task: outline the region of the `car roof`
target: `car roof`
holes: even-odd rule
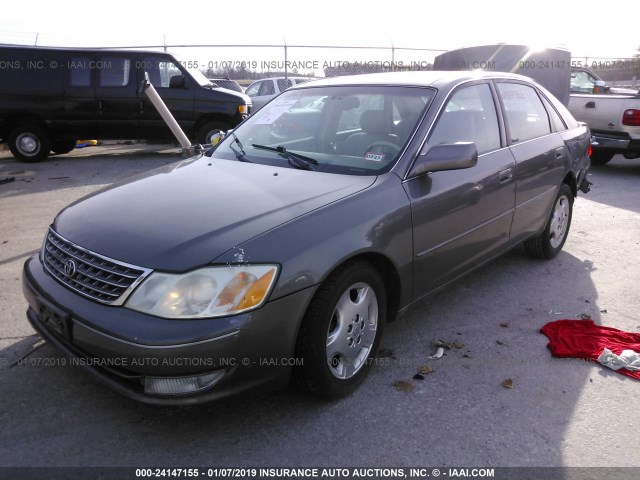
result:
[[[461,82],[482,79],[506,79],[533,82],[530,78],[522,75],[499,72],[477,71],[428,71],[376,73],[327,78],[308,82],[291,88],[296,89],[307,88],[317,86],[334,86],[365,85],[408,86],[428,86],[439,88],[452,87]]]

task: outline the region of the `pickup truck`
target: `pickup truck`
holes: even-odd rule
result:
[[[637,91],[606,86],[600,78],[590,70],[583,67],[582,62],[572,59],[569,51],[565,49],[550,48],[544,49],[532,49],[524,45],[499,44],[468,47],[449,51],[438,55],[434,61],[434,70],[469,70],[477,69],[518,73],[532,78],[545,87],[566,105],[576,120],[586,123],[592,132],[592,164],[606,164],[615,154],[620,153],[629,159],[640,157],[640,96]]]
[[[640,157],[640,96],[638,91],[606,86],[602,80],[590,70],[583,68],[572,68],[571,76],[570,97],[568,108],[576,119],[587,123],[592,133],[592,144],[593,150],[591,158],[593,164],[604,164],[611,160],[616,153],[621,153],[625,158],[630,159]]]

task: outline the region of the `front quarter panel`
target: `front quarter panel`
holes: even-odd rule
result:
[[[249,263],[279,263],[281,267],[278,282],[269,300],[274,300],[319,283],[338,266],[349,259],[360,254],[371,253],[385,256],[394,266],[400,278],[400,306],[410,303],[412,256],[411,213],[408,200],[398,177],[391,173],[378,177],[371,187],[315,210],[252,239],[218,257],[214,263],[237,263],[239,258]]]

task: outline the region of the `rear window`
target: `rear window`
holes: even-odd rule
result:
[[[534,89],[526,85],[514,83],[498,83],[498,90],[504,104],[508,127],[512,143],[518,143],[546,135],[551,133],[550,121],[546,111],[538,95]]]

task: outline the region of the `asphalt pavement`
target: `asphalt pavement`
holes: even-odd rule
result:
[[[593,191],[576,199],[572,228],[563,252],[553,261],[534,260],[518,248],[414,307],[385,330],[382,355],[362,386],[351,397],[330,403],[315,400],[294,388],[268,394],[250,395],[192,407],[163,408],[136,403],[102,386],[76,367],[62,365],[63,356],[36,336],[25,318],[26,303],[21,293],[21,269],[24,261],[41,247],[45,232],[57,212],[76,199],[123,178],[180,160],[176,147],[139,144],[84,148],[37,164],[20,163],[3,150],[0,157],[0,466],[124,466],[353,467],[357,466],[512,467],[640,467],[640,382],[588,361],[552,358],[540,329],[545,323],[562,318],[592,318],[596,323],[628,331],[640,332],[640,160],[627,160],[618,156],[606,166],[592,168]],[[436,361],[427,358],[435,352],[437,340],[459,344]],[[426,365],[433,370],[421,380],[412,377]]]

